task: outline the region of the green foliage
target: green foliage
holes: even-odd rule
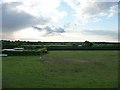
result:
[[[35,50],[28,50],[18,51],[20,50],[16,51],[2,51],[3,54],[8,54],[8,56],[28,56],[41,55],[45,53],[46,48],[41,48],[43,49]]]
[[[72,46],[74,47],[76,47],[79,46],[75,43],[74,42]]]
[[[47,48],[43,48],[38,50],[39,51],[42,53],[46,53]]]
[[[51,50],[119,50],[120,48],[117,46],[96,46],[88,47],[74,46],[51,46],[46,49]]]
[[[2,48],[5,49],[11,49],[19,47],[19,48],[23,48],[29,50],[36,50],[40,48],[44,48],[45,47],[51,50],[70,50],[68,49],[73,50],[78,50],[76,49],[81,50],[85,49],[83,50],[89,49],[87,50],[92,49],[94,49],[92,50],[96,49],[100,50],[98,49],[108,50],[106,49],[116,50],[120,48],[120,43],[116,42],[91,42],[87,41],[83,42],[36,42],[22,41],[18,41],[20,40],[16,41],[2,40]],[[83,47],[80,47],[80,45],[83,45]]]
[[[85,47],[92,47],[93,45],[94,44],[88,41],[86,41],[82,43],[82,46]]]

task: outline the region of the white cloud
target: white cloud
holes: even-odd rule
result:
[[[64,0],[64,2],[66,2],[70,7],[74,9],[76,6],[80,4],[78,0]]]
[[[60,0],[50,0],[52,1],[44,0],[24,0],[26,1],[22,2],[24,4],[20,7],[18,7],[19,10],[23,10],[29,13],[34,15],[34,13],[37,17],[38,16],[42,13],[46,15],[52,12],[54,12],[55,9],[59,6],[60,2]]]
[[[66,16],[68,15],[67,12],[63,11],[59,12],[61,11],[55,10],[53,11],[55,12],[52,12],[45,16],[51,19],[51,23],[57,23],[61,20]]]
[[[118,40],[117,36],[114,36],[118,34],[116,33],[117,34],[113,34],[113,37],[111,33],[111,32],[107,34],[106,32],[107,32],[106,30],[104,34],[104,31],[101,32],[100,30],[101,33],[99,34],[103,34],[101,35],[98,34],[100,33],[98,32],[91,31],[91,33],[86,31],[86,33],[83,31],[74,31],[72,32],[66,32],[62,34],[67,42],[67,40],[70,41],[79,41],[77,42],[82,41],[88,40],[91,41],[118,41]]]
[[[9,3],[4,3],[2,7],[2,20],[3,18],[2,23],[3,32],[12,32],[22,29],[29,27],[32,27],[30,26],[38,24],[42,25],[47,23],[48,21],[49,23],[49,20],[45,18],[41,17],[37,18],[23,11],[19,11],[19,13],[16,9],[16,5],[17,6],[21,5],[21,3],[15,2],[11,3],[7,4]]]
[[[96,2],[96,0],[25,0],[4,0],[4,3],[10,4],[12,2],[17,2],[21,3],[21,4],[14,7],[12,11],[16,11],[21,17],[20,13],[23,12],[25,12],[21,14],[25,14],[29,15],[34,18],[35,16],[35,20],[37,18],[41,18],[42,16],[42,19],[38,19],[38,21],[44,20],[45,17],[47,19],[46,20],[50,20],[49,23],[44,22],[46,23],[43,25],[41,25],[42,26],[46,27],[47,26],[55,25],[59,25],[60,20],[61,20],[69,14],[69,13],[64,10],[65,11],[59,11],[58,8],[60,8],[61,2],[65,2],[73,9],[74,13],[70,15],[70,16],[74,18],[74,20],[70,22],[71,23],[64,28],[62,28],[66,31],[64,33],[60,33],[63,35],[50,36],[46,38],[46,37],[42,35],[46,35],[46,32],[44,31],[37,31],[27,27],[30,26],[33,24],[33,23],[29,25],[23,24],[25,23],[23,21],[21,25],[20,23],[20,27],[22,24],[22,26],[26,25],[26,27],[22,28],[22,30],[15,32],[14,31],[13,37],[17,39],[21,39],[46,40],[51,41],[49,40],[56,41],[62,40],[65,41],[83,41],[87,39],[88,40],[104,40],[104,38],[106,38],[105,40],[113,40],[112,37],[96,35],[92,36],[83,34],[82,31],[84,28],[84,24],[86,24],[88,22],[99,22],[101,19],[101,17],[105,17],[103,16],[110,18],[115,14],[117,13],[117,6],[115,3],[105,2],[101,2],[104,0],[97,0],[100,2]],[[52,30],[53,33],[58,31],[56,31]],[[26,22],[30,22],[28,18],[28,20]],[[40,22],[39,24],[36,25],[39,26],[40,26]],[[58,28],[57,30],[63,30]],[[19,15],[15,15],[16,17]],[[15,12],[12,13],[15,14]],[[19,25],[19,24],[15,23],[18,25]],[[57,26],[60,27],[62,26]],[[31,20],[31,18],[29,19]]]
[[[26,39],[24,38],[29,39],[33,39],[40,38],[41,34],[40,32],[31,28],[26,28],[24,29],[23,29],[19,31],[13,33],[12,36],[13,37],[16,39]]]
[[[88,40],[91,41],[118,41],[117,36],[114,36],[118,33],[113,32],[115,34],[111,34],[113,33],[111,32],[106,33],[107,31],[101,31],[103,32],[99,31],[95,31],[95,32],[91,30],[79,31],[71,31],[63,33],[54,35],[49,35],[47,34],[46,36],[46,31],[42,30],[44,31],[35,30],[31,28],[27,28],[20,31],[16,32],[15,31],[12,37],[9,37],[9,38],[14,40],[14,37],[17,41],[18,39],[21,40],[28,40],[39,41],[37,40],[42,41],[79,41],[77,42],[82,41]],[[52,28],[49,28],[46,30],[50,29]],[[8,34],[7,38],[9,36]]]
[[[111,7],[110,8],[108,17],[112,17],[114,14],[118,13],[118,5],[115,5]]]
[[[17,0],[4,0],[4,2],[19,2],[23,3],[23,4],[16,7],[17,10],[20,11],[24,11],[36,17],[40,17],[41,16],[46,18],[50,18],[52,22],[58,22],[58,21],[66,16],[67,16],[67,12],[59,11],[58,8],[60,5],[62,1],[66,2],[69,6],[75,10],[75,15],[74,13],[75,19],[80,19],[84,21],[82,22],[86,22],[90,19],[96,19],[97,17],[106,16],[110,17],[114,15],[117,11],[117,5],[115,5],[115,4],[111,2],[112,3],[108,2],[104,2],[104,0],[50,0],[51,1],[47,0],[23,0],[25,1]],[[111,1],[116,1],[113,0],[112,0]],[[119,0],[116,0],[117,2]]]
[[[88,20],[93,20],[100,17],[105,16],[109,17],[110,16],[114,16],[112,15],[116,14],[117,10],[117,5],[114,4],[116,3],[106,2],[94,2],[90,3],[81,3],[76,9],[76,16],[80,18],[81,20],[85,20],[90,21]]]
[[[25,1],[19,0],[5,0],[4,3],[6,2],[10,3],[11,2],[21,2],[22,4],[18,6],[16,6],[15,10],[16,8],[16,10],[21,12],[22,11],[23,11],[32,15],[33,16],[38,17],[38,18],[42,16],[43,18],[47,18],[51,20],[51,23],[55,23],[59,22],[59,20],[63,19],[66,15],[67,17],[67,12],[63,11],[59,11],[58,8],[59,7],[61,2],[63,1],[61,0],[23,0]]]
[[[85,1],[81,0],[76,0],[76,2],[73,1],[75,0],[65,0],[66,3],[73,8],[75,12],[74,15],[75,19],[79,20],[79,23],[85,23],[92,20],[93,21],[97,19],[98,20],[97,18],[104,17],[102,16],[110,17],[117,13],[118,11],[118,7],[117,2],[99,2],[99,0],[83,0]]]
[[[62,17],[64,12],[59,12],[57,9],[59,7],[61,0],[49,0],[51,1],[45,0],[24,0],[24,2],[19,0],[11,0],[11,2],[14,1],[24,3],[16,8],[18,9],[16,10],[20,11],[24,11],[32,15],[39,17],[41,14],[43,17],[47,17],[52,19],[54,19],[50,17],[52,17],[51,15],[52,13],[54,17],[55,14],[55,16],[59,16],[57,18],[56,20],[60,20],[58,18],[61,18]],[[8,0],[4,1],[6,2],[7,1],[8,3]],[[60,13],[60,16],[59,14]]]

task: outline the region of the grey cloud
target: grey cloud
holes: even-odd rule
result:
[[[81,6],[83,5],[79,5],[79,9],[78,7],[77,10],[80,10],[80,13],[76,13],[78,14],[78,18],[79,16],[82,21],[83,19],[83,23],[85,18],[87,21],[91,21],[92,19],[92,21],[96,20],[96,19],[104,16],[109,17],[110,17],[117,13],[117,4],[118,6],[117,2],[94,2],[96,3],[92,3],[88,4],[88,7],[82,7],[85,5]]]
[[[32,28],[42,31],[46,31],[46,35],[51,35],[60,34],[65,32],[65,29],[61,27],[55,28],[51,28],[53,27],[48,26],[41,28],[36,26]]]
[[[48,26],[46,26],[45,29],[48,33],[54,33],[52,32],[59,33],[64,33],[66,31],[64,29],[60,27],[56,28],[52,28]]]
[[[66,30],[60,27],[55,29],[57,30],[55,31],[62,33],[66,32],[64,31]]]
[[[60,27],[56,28],[52,28],[48,26],[46,26],[45,29],[48,34],[51,33],[64,33],[66,31],[64,29]]]
[[[50,34],[54,32],[54,31],[51,27],[47,26],[44,28],[46,30],[46,34]]]
[[[14,2],[12,3],[5,3],[1,4],[2,6],[2,26],[3,32],[14,32],[14,31],[29,27],[33,26],[31,25],[44,24],[48,22],[49,21],[43,18],[44,17],[37,18],[25,12],[21,11],[18,12],[15,8],[16,8],[16,6],[22,5],[22,3]]]
[[[36,26],[32,26],[33,28],[38,30],[42,30],[42,28]]]
[[[102,30],[84,30],[83,33],[89,35],[87,34],[91,35],[95,35],[104,36],[109,36],[113,38],[113,39],[117,39],[118,37],[118,32],[114,31],[112,31],[106,30],[108,31]]]

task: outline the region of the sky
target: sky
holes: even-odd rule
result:
[[[118,12],[119,14],[118,1],[120,0],[23,0],[2,0],[4,1],[0,1],[0,8],[2,7],[0,14],[2,17],[2,30],[0,33],[0,37],[1,35],[3,40],[21,40],[25,41],[25,40],[33,41],[58,42],[69,42],[67,41],[74,42],[79,42],[87,40],[90,41],[97,41],[117,42],[118,40]]]

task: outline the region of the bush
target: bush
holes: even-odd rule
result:
[[[41,48],[43,49],[35,50],[31,50],[17,51],[2,51],[3,54],[8,54],[8,56],[34,56],[41,55],[45,53],[46,48]]]

